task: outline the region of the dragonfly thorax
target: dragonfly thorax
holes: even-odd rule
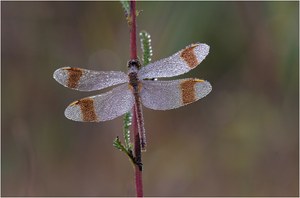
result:
[[[129,83],[131,87],[135,90],[138,90],[139,84],[140,84],[139,81],[137,74],[137,72],[131,72],[128,74],[129,78]]]
[[[138,76],[137,74],[139,70],[141,67],[141,65],[138,59],[133,59],[128,61],[128,65],[129,71],[128,70],[129,83],[132,88],[137,92],[138,92],[139,88],[139,83],[140,85],[139,81]]]

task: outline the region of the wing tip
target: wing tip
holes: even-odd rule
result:
[[[61,69],[61,68],[57,69],[53,72],[53,77],[57,82],[58,78],[58,75]]]
[[[198,51],[200,55],[204,56],[204,58],[208,55],[210,50],[210,46],[205,43],[199,43],[197,47],[195,49],[197,53]]]
[[[93,97],[87,97],[73,102],[66,108],[64,113],[67,118],[74,121],[93,122],[99,122],[100,120],[95,110],[94,99]]]
[[[64,74],[62,73],[63,71],[71,69],[71,67],[62,67],[57,69],[53,72],[53,77],[56,81],[60,83],[61,78],[59,77]]]
[[[194,47],[198,48],[198,47],[209,50],[210,48],[210,46],[209,45],[205,43],[204,43],[197,42],[193,43],[187,46],[186,48]]]
[[[199,65],[205,58],[208,55],[209,51],[209,47],[207,44],[199,43],[193,43],[195,44],[191,44],[181,51],[180,54],[181,59],[185,62],[190,69],[192,69]]]
[[[198,84],[197,82],[197,85],[199,85],[195,87],[197,87],[200,98],[200,99],[206,97],[212,90],[212,85],[210,84],[211,83],[205,80],[198,81],[200,79],[197,79]]]
[[[80,114],[79,113],[80,110],[77,106],[76,108],[76,103],[79,101],[75,101],[73,102],[67,106],[67,107],[64,112],[64,116],[68,119],[74,121],[82,121],[81,116],[75,116]],[[77,108],[79,109],[76,109]]]

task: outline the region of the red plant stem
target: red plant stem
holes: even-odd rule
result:
[[[130,55],[131,59],[137,59],[137,54],[136,37],[136,4],[135,0],[131,0],[133,1],[130,1],[130,16],[131,20],[130,27]]]
[[[134,141],[134,145],[135,161],[136,163],[134,169],[135,167],[135,177],[136,193],[137,197],[143,197],[143,192],[142,173],[142,167],[141,154],[140,137],[138,129],[137,116],[137,114],[136,105],[133,109],[133,123]]]
[[[135,163],[136,161],[135,168],[135,177],[136,193],[137,197],[143,197],[143,192],[142,173],[142,169],[141,150],[140,137],[138,128],[137,113],[137,104],[135,104],[132,111],[133,113],[133,127],[134,145],[134,149]],[[130,58],[133,59],[137,59],[137,55],[136,34],[136,4],[135,0],[131,0],[133,1],[130,1]]]

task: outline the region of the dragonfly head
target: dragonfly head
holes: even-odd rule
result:
[[[138,59],[132,59],[128,61],[128,65],[127,63],[129,69],[135,69],[139,70],[141,67],[141,65]]]

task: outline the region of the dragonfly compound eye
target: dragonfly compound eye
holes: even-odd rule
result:
[[[133,60],[129,60],[128,63],[128,68],[137,67],[135,68],[140,69],[141,65],[138,59],[131,59]]]

